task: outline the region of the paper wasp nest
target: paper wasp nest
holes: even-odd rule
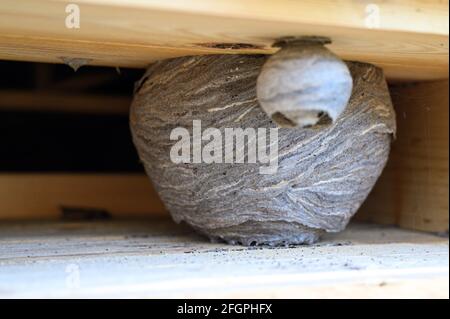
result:
[[[278,167],[274,174],[261,174],[260,168],[268,164],[254,163],[194,163],[194,149],[199,149],[198,140],[193,133],[194,123],[201,123],[202,132],[209,128],[217,128],[224,144],[226,128],[275,128],[277,124],[261,109],[256,97],[256,80],[267,57],[256,55],[211,55],[206,56],[184,57],[161,61],[150,66],[137,88],[132,106],[130,119],[134,142],[147,172],[156,189],[175,221],[185,222],[210,238],[248,245],[263,244],[274,245],[312,243],[319,239],[321,233],[341,231],[366,198],[383,169],[388,157],[392,137],[395,133],[395,115],[382,71],[376,67],[368,64],[347,62],[353,81],[353,89],[347,108],[332,122],[323,120],[308,128],[279,128],[278,133]],[[170,155],[179,140],[171,140],[170,136],[177,127],[190,133],[185,149],[190,151],[189,163],[174,163]],[[246,143],[232,148],[235,154],[245,154]],[[203,148],[210,142],[206,139],[199,142]],[[222,158],[226,156],[224,146]]]

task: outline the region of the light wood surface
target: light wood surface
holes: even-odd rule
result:
[[[405,228],[429,231],[448,232],[449,226],[449,90],[448,81],[434,82],[395,86],[391,88],[391,94],[397,115],[397,138],[393,144],[389,162],[377,185],[357,216],[361,219],[398,225]]]
[[[448,239],[426,234],[393,228],[359,224],[351,225],[344,233],[327,235],[320,244],[309,246],[270,248],[232,246],[209,242],[186,228],[165,220],[143,220],[132,222],[70,223],[0,223],[0,298],[79,298],[270,298],[449,298],[449,278]]]
[[[0,58],[5,59],[62,63],[71,58],[86,59],[88,64],[114,66],[143,67],[156,60],[172,57],[197,54],[244,53],[274,53],[271,45],[275,39],[285,36],[318,35],[332,38],[333,44],[329,47],[344,59],[369,62],[382,66],[390,79],[409,80],[448,78],[448,1],[428,0],[365,1],[347,0],[296,1],[290,0],[215,0],[166,1],[156,0],[82,0],[76,1],[80,8],[80,29],[68,29],[65,25],[67,0],[1,0],[0,5]]]
[[[123,217],[144,216],[166,214],[162,204],[154,191],[148,178],[143,174],[9,174],[1,173],[0,178],[0,220],[11,219],[61,219],[61,206],[105,210],[115,217]]]

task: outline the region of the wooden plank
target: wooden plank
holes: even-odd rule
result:
[[[448,81],[438,81],[396,86],[391,87],[391,94],[396,111],[398,128],[396,140],[393,144],[390,159],[384,172],[368,199],[358,214],[358,218],[383,223],[396,224],[402,227],[428,231],[448,232],[449,226],[449,101]]]
[[[209,242],[191,230],[164,219],[138,221],[69,223],[0,223],[0,298],[70,297],[99,298],[165,298],[169,297],[188,298],[269,298],[448,298],[449,268],[448,239],[421,233],[371,225],[353,224],[344,233],[327,235],[320,244],[309,246],[270,248],[231,246]]]
[[[69,29],[64,26],[66,1],[58,0],[3,0],[0,4],[0,58],[6,59],[61,63],[68,58],[83,58],[93,65],[143,67],[159,59],[196,54],[273,53],[274,49],[270,47],[275,39],[284,36],[314,35],[331,37],[334,43],[329,47],[345,59],[375,63],[383,68],[390,79],[413,79],[418,80],[448,78],[448,1],[401,0],[364,2],[353,0],[292,1],[254,0],[181,1],[141,0],[77,0],[81,12],[80,29]]]
[[[74,93],[76,94],[57,92],[59,91],[37,91],[15,90],[10,89],[8,90],[0,90],[0,110],[42,111],[75,112],[99,114],[128,114],[129,108],[131,104],[131,98],[127,96],[110,95],[102,94]]]
[[[148,178],[143,174],[9,174],[1,173],[0,178],[0,220],[13,219],[56,219],[61,218],[61,207],[91,208],[105,210],[113,216],[122,217],[157,215],[166,215],[164,207],[154,191]]]

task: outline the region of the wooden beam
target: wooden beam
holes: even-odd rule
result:
[[[140,0],[77,0],[81,12],[80,29],[69,29],[64,26],[66,1],[56,0],[1,0],[0,5],[0,58],[5,59],[62,63],[70,58],[85,59],[88,64],[127,67],[143,67],[156,60],[179,56],[197,54],[253,54],[257,53],[270,54],[275,52],[271,45],[275,39],[284,36],[317,35],[330,37],[334,41],[330,48],[345,59],[374,63],[384,68],[388,78],[398,80],[416,80],[448,78],[448,1],[426,0],[371,1],[370,5],[365,2],[354,0],[291,1],[251,0],[184,1]]]
[[[61,206],[69,207],[104,210],[108,212],[114,217],[143,217],[153,215],[166,215],[164,207],[153,189],[149,180],[144,174],[10,174],[0,173],[0,220],[15,219],[56,219],[61,218]]]
[[[120,96],[82,93],[67,94],[56,91],[44,91],[6,90],[0,90],[0,110],[43,111],[74,112],[101,114],[128,114],[129,108],[131,104],[131,98],[126,96]]]
[[[394,224],[406,228],[429,231],[444,232],[449,230],[449,94],[448,81],[441,81],[391,87],[391,94],[397,115],[397,139],[394,141],[388,165],[367,201],[357,215],[359,219],[381,223]]]

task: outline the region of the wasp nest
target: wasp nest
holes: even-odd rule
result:
[[[279,128],[277,133],[278,153],[276,170],[271,173],[262,173],[261,167],[268,164],[251,161],[248,153],[251,136],[242,143],[226,144],[226,130],[232,128],[277,128],[276,122],[267,115],[258,103],[256,92],[257,79],[267,58],[259,55],[211,55],[179,58],[161,61],[150,66],[137,88],[132,106],[130,119],[133,138],[146,171],[170,213],[177,222],[183,221],[212,239],[247,245],[262,244],[272,245],[313,243],[325,232],[337,232],[342,230],[366,198],[383,169],[388,157],[392,137],[395,133],[395,115],[382,71],[373,65],[350,62],[346,63],[353,79],[353,89],[348,105],[329,121],[319,114],[319,120],[306,127]],[[207,161],[195,154],[196,150],[204,150],[214,137],[221,140],[216,146],[224,145],[219,154]],[[226,156],[231,150],[237,157],[243,154],[244,163],[225,161]],[[172,156],[177,142],[180,149],[188,153],[174,161]],[[183,133],[190,132],[186,140],[180,144]],[[336,99],[346,100],[335,91]],[[299,121],[299,116],[294,115],[294,121]]]

